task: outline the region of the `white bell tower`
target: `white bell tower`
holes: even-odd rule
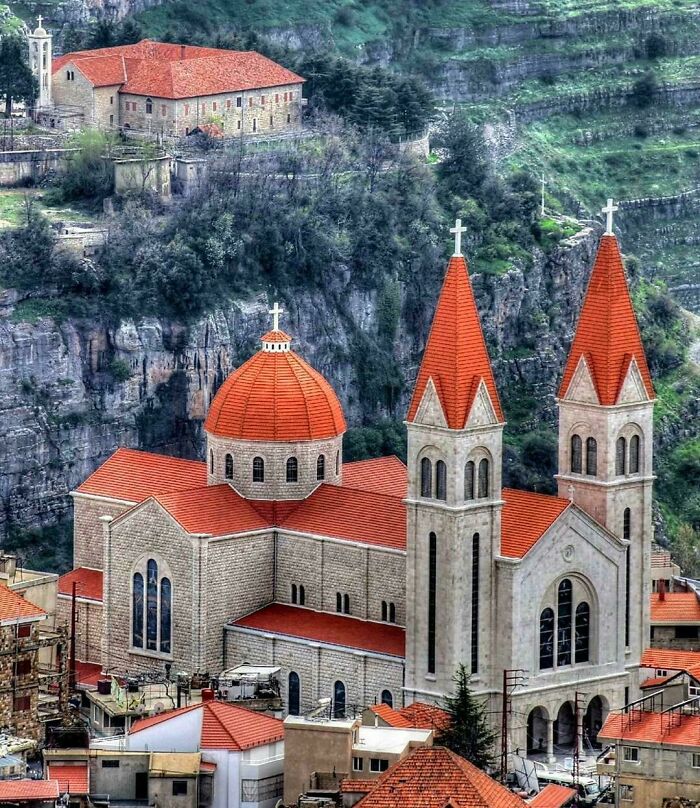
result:
[[[30,67],[37,80],[39,91],[35,104],[36,109],[52,107],[52,35],[42,27],[43,18],[38,16],[38,26],[33,33],[28,33]]]

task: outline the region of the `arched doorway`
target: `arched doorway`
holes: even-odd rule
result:
[[[576,724],[572,702],[568,701],[561,705],[554,723],[554,739],[555,753],[564,753],[572,751],[576,745]]]
[[[603,724],[607,711],[603,698],[599,696],[595,696],[589,704],[585,713],[583,721],[583,742],[584,752],[594,749],[599,749],[603,746],[598,742],[597,736]]]
[[[548,726],[549,715],[546,709],[538,706],[529,713],[527,723],[527,751],[528,755],[535,753],[546,753],[547,749]]]

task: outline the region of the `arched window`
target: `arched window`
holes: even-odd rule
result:
[[[214,455],[213,450],[210,450],[210,473],[214,475]]]
[[[623,539],[629,541],[631,533],[631,512],[630,508],[626,508],[623,513]]]
[[[389,622],[394,623],[396,622],[396,610],[395,605],[392,601],[389,605]]]
[[[340,451],[336,451],[335,468],[335,472],[336,476],[339,475],[340,471]]]
[[[597,443],[595,439],[591,437],[588,437],[586,443],[586,474],[589,476],[597,476]]]
[[[144,583],[143,574],[136,572],[133,577],[132,608],[132,645],[136,648],[143,648],[143,643],[144,600]]]
[[[471,673],[474,674],[478,673],[479,661],[479,593],[480,577],[479,570],[480,538],[479,533],[474,533],[472,543],[472,591],[471,628]]]
[[[571,473],[582,473],[582,439],[577,433],[571,436]]]
[[[334,685],[333,714],[334,718],[344,718],[346,711],[346,692],[345,685],[340,681],[336,681]]]
[[[288,713],[291,715],[299,715],[300,709],[300,680],[299,676],[295,671],[290,671],[288,679]]]
[[[545,608],[540,615],[540,638],[539,663],[540,669],[549,669],[553,667],[554,661],[554,611],[550,608]]]
[[[637,474],[640,470],[640,439],[639,435],[634,435],[630,438],[629,447],[629,474]]]
[[[150,559],[147,564],[146,599],[146,646],[148,650],[157,651],[158,623],[158,567],[155,560]]]
[[[616,444],[616,475],[624,475],[626,472],[626,439],[623,437],[618,437]]]
[[[590,608],[587,602],[580,602],[576,609],[575,616],[575,663],[589,662],[590,626]]]
[[[160,641],[159,646],[160,652],[169,654],[171,651],[171,582],[166,576],[160,580]]]
[[[299,605],[303,606],[304,604],[305,606],[305,588],[302,584],[299,587]]]
[[[386,601],[382,601],[381,608],[381,617],[382,621],[387,621],[388,617],[388,605]]]
[[[291,600],[292,604],[296,604],[298,599],[298,594],[297,585],[292,583],[291,588]]]
[[[336,595],[336,610],[338,613],[342,613],[342,595],[339,591]]]
[[[423,458],[420,465],[421,481],[421,497],[431,497],[432,493],[432,465],[429,458]]]
[[[446,471],[446,465],[443,460],[438,460],[436,464],[436,498],[443,501],[446,500],[446,490],[447,486]]]
[[[286,483],[296,483],[298,480],[298,461],[296,457],[289,457],[286,462]]]
[[[428,644],[427,663],[428,673],[435,674],[436,658],[436,591],[437,569],[437,540],[435,532],[430,532],[429,537],[428,590]]]
[[[151,98],[147,98],[145,104],[145,110],[146,114],[152,114],[153,108],[153,103]]]
[[[233,456],[230,454],[226,454],[225,459],[225,479],[233,479]]]
[[[464,499],[467,501],[474,499],[475,469],[475,465],[473,461],[468,461],[465,466],[464,473]]]
[[[348,594],[345,594],[343,598],[343,612],[346,614],[350,614],[350,599]]]
[[[393,708],[393,697],[392,692],[386,689],[382,690],[380,700],[381,698],[381,703]]]
[[[478,473],[478,498],[489,497],[489,462],[485,457],[479,462]]]
[[[557,665],[562,666],[571,664],[572,631],[572,585],[570,579],[565,579],[560,582],[558,589],[557,620]]]
[[[316,474],[317,480],[325,480],[325,456],[322,454],[318,456],[317,461]]]
[[[258,456],[253,459],[253,482],[264,482],[264,459]]]

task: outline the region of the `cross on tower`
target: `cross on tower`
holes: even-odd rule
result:
[[[279,306],[278,302],[275,302],[272,309],[268,312],[273,316],[273,330],[275,331],[279,330],[279,315],[285,312]]]
[[[38,28],[42,28],[42,24],[43,18],[41,15],[38,15],[37,20],[38,24]]]
[[[455,247],[454,256],[462,256],[461,247],[461,237],[462,233],[466,232],[467,228],[461,225],[461,219],[457,218],[455,222],[455,226],[450,229],[450,233],[454,234],[455,238]]]
[[[612,198],[608,198],[606,206],[601,209],[602,213],[606,214],[606,226],[605,235],[613,235],[613,213],[619,209],[619,207],[614,205]]]

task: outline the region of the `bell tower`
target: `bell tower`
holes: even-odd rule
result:
[[[30,67],[38,82],[38,94],[35,104],[38,109],[52,107],[52,35],[42,27],[43,19],[40,15],[37,19],[38,27],[28,35]]]

